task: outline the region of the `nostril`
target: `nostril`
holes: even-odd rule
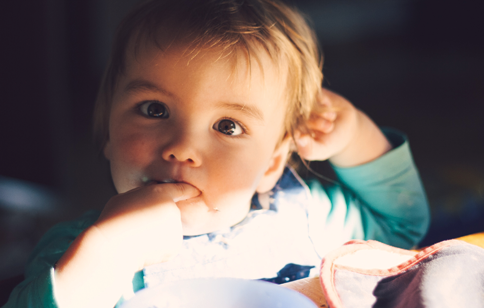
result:
[[[180,147],[174,147],[170,148],[164,149],[161,155],[164,160],[170,162],[176,163],[177,162],[182,162],[190,164],[192,166],[198,165],[199,161],[198,160],[198,156],[192,151],[184,149]]]

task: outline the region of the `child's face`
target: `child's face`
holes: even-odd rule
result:
[[[270,172],[281,172],[287,152],[276,145],[283,135],[285,111],[285,73],[278,71],[265,52],[259,52],[263,73],[254,58],[249,72],[245,57],[240,57],[235,71],[230,61],[219,59],[219,51],[203,52],[190,61],[191,56],[182,56],[184,49],[172,46],[168,52],[160,52],[156,47],[148,48],[134,56],[128,54],[126,70],[120,78],[114,95],[109,124],[109,140],[105,148],[105,155],[110,161],[113,182],[118,192],[122,193],[150,182],[183,182],[193,185],[201,191],[200,196],[176,203],[181,211],[184,235],[192,235],[210,232],[234,225],[242,220],[249,210],[251,197],[257,189],[265,191]]]

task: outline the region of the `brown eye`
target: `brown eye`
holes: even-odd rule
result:
[[[147,101],[140,105],[140,111],[144,114],[149,117],[158,118],[168,118],[169,116],[168,110],[165,104],[155,101]]]
[[[239,135],[243,133],[243,131],[240,125],[233,121],[228,119],[222,119],[214,125],[214,128],[220,132],[226,135],[235,136]]]

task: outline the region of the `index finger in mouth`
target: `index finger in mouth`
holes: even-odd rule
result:
[[[196,197],[200,195],[201,191],[193,185],[188,183],[183,182],[169,181],[165,181],[161,182],[159,181],[151,180],[146,183],[146,185],[158,185],[163,186],[163,192],[168,193],[173,201],[176,202]]]

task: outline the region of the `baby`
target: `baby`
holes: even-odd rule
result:
[[[322,88],[321,61],[314,34],[298,11],[276,0],[152,0],[140,4],[127,16],[119,27],[95,108],[95,137],[110,165],[112,178],[118,194],[109,200],[101,213],[91,211],[76,221],[56,226],[45,235],[30,258],[25,280],[14,290],[6,307],[112,307],[140,289],[167,282],[200,277],[232,277],[278,281],[292,280],[283,271],[296,265],[316,275],[322,256],[351,239],[373,239],[406,249],[416,245],[426,232],[429,218],[426,197],[404,136],[392,130],[381,131],[368,117],[339,95]],[[342,184],[323,185],[315,179],[303,181],[287,163],[294,150],[305,160],[330,160]]]

